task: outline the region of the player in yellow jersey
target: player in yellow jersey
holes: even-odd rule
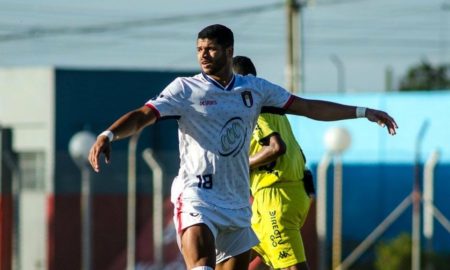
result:
[[[300,229],[303,225],[307,216],[310,205],[309,193],[313,193],[312,182],[309,171],[306,175],[309,182],[306,186],[308,193],[305,189],[305,159],[301,149],[292,132],[287,116],[263,113],[259,117],[251,139],[250,150],[251,190],[253,198],[252,213],[252,227],[261,242],[253,248],[266,264],[275,269],[308,269]],[[244,75],[256,76],[256,70],[251,60],[243,56],[236,56],[233,60],[233,68],[236,73]]]

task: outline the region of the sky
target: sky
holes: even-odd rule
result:
[[[0,67],[45,66],[72,67],[79,68],[169,70],[200,70],[195,55],[195,42],[198,31],[209,24],[220,23],[229,26],[235,34],[235,55],[248,55],[255,62],[259,75],[285,87],[286,41],[286,21],[285,0],[238,0],[216,1],[184,0],[104,0],[100,1],[86,0],[71,1],[61,0],[0,0]],[[394,89],[410,67],[426,60],[436,65],[450,62],[450,0],[306,0],[301,12],[303,32],[301,36],[303,56],[301,67],[304,75],[304,94],[322,92],[337,92],[340,83],[346,92],[380,92],[386,90],[386,70],[392,71]]]

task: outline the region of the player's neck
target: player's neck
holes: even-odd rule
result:
[[[208,75],[212,78],[218,83],[224,87],[225,87],[229,84],[233,77],[233,73],[231,69],[227,70],[225,70],[216,74],[214,74]]]

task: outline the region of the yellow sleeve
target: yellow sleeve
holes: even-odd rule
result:
[[[261,144],[263,140],[272,134],[276,132],[276,128],[272,114],[264,113],[258,117],[257,123],[254,134],[254,139],[258,141]]]

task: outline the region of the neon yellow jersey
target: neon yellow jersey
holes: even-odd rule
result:
[[[300,181],[303,177],[303,172],[305,168],[305,160],[301,148],[295,138],[291,129],[290,124],[286,116],[264,113],[259,116],[254,132],[253,132],[249,150],[249,154],[252,155],[260,151],[263,147],[262,142],[263,139],[274,133],[279,133],[286,146],[286,153],[272,163],[258,168],[251,171],[250,180],[252,194],[255,194],[259,189],[267,187],[277,182],[285,182]]]

